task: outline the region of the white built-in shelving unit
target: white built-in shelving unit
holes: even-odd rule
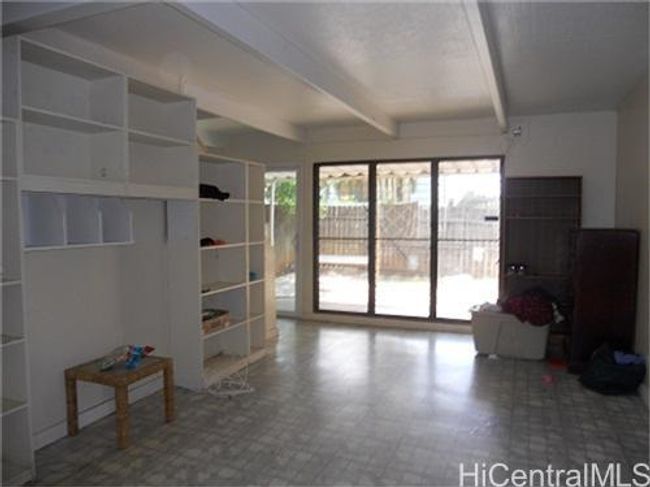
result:
[[[75,269],[75,249],[123,245],[115,255],[131,265],[123,273],[140,271],[131,268],[139,255],[134,217],[135,199],[163,200],[164,217],[165,266],[161,273],[165,288],[156,301],[166,309],[170,352],[174,360],[176,384],[198,390],[223,378],[264,356],[264,166],[255,162],[238,160],[198,151],[195,140],[197,112],[194,99],[143,82],[73,54],[21,37],[3,38],[2,164],[0,178],[2,206],[1,292],[2,298],[2,484],[22,484],[35,476],[30,405],[28,334],[40,328],[29,319],[42,304],[33,301],[30,286],[40,287],[38,265],[43,258],[82,274],[84,268]],[[231,326],[203,335],[201,310],[210,307],[229,310]],[[198,198],[198,182],[213,184],[232,195],[226,202]],[[222,239],[226,244],[200,248],[199,238]],[[68,318],[65,308],[47,327]],[[82,334],[85,322],[73,324]],[[125,308],[133,309],[134,301],[129,298]],[[26,280],[23,269],[31,270]],[[212,116],[200,110],[201,117]]]
[[[32,445],[30,407],[28,380],[28,347],[25,330],[24,317],[24,285],[22,272],[23,260],[21,245],[20,194],[20,147],[21,129],[18,119],[2,117],[2,168],[0,176],[2,207],[0,282],[2,325],[0,344],[0,352],[2,367],[1,417],[2,423],[2,485],[16,485],[24,483],[33,478],[35,469]]]
[[[191,98],[152,86],[86,60],[31,40],[17,38],[16,59],[19,69],[14,80],[20,100],[16,109],[23,126],[24,190],[40,192],[168,199],[195,199],[197,174],[194,134],[195,101]]]
[[[264,177],[264,166],[251,161],[239,160],[208,153],[200,153],[199,158],[199,179],[201,183],[215,185],[222,191],[230,193],[230,198],[224,201],[209,199],[200,199],[200,227],[199,238],[212,238],[226,243],[201,248],[201,309],[211,308],[227,310],[230,316],[230,326],[203,335],[203,377],[205,386],[214,383],[264,356],[265,335],[264,316],[264,211],[263,203]]]

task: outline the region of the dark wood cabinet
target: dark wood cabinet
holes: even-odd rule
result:
[[[606,229],[585,229],[577,232],[575,242],[575,260],[573,278],[574,307],[570,351],[570,369],[577,372],[590,357],[594,350],[606,342],[616,349],[631,350],[634,342],[636,307],[638,263],[639,233],[634,230]]]

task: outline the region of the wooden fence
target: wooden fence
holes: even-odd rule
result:
[[[438,274],[442,276],[467,273],[478,279],[495,278],[498,274],[499,244],[499,225],[495,222],[486,222],[484,218],[490,209],[460,207],[440,208],[438,218]],[[428,277],[430,268],[430,209],[414,203],[389,205],[380,204],[378,208],[377,243],[377,269],[384,275],[390,274]],[[367,240],[368,210],[366,205],[329,206],[322,210],[319,223],[321,267],[333,269],[367,265],[368,244]]]

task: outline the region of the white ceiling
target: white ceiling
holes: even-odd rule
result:
[[[490,4],[488,11],[503,70],[509,113],[514,115],[602,109],[613,109],[648,69],[648,4],[644,2],[628,3],[496,3]]]
[[[297,124],[348,122],[355,118],[335,101],[289,75],[284,71],[264,61],[230,41],[211,32],[167,5],[161,4],[145,4],[64,24],[61,29],[67,32],[165,70],[175,71],[203,87],[216,90],[234,99],[273,114],[278,118]]]
[[[493,116],[492,102],[467,17],[460,3],[276,3],[240,3],[246,12],[343,78],[356,82],[377,108],[396,121],[457,119]],[[647,70],[648,50],[648,4],[492,2],[485,8],[487,30],[494,42],[493,51],[502,77],[508,115],[514,115],[613,108]],[[300,127],[349,124],[358,120],[353,110],[228,36],[216,34],[173,8],[162,4],[147,4],[62,24],[61,29],[165,70],[184,74],[190,81]],[[232,131],[237,128],[222,121],[214,127]]]
[[[479,117],[491,114],[491,103],[463,9],[460,4],[428,3],[405,4],[401,3],[244,3],[244,7],[308,50],[362,84],[368,91],[372,99],[389,115],[400,121],[427,119]]]

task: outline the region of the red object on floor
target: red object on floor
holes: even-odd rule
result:
[[[549,358],[547,361],[550,367],[557,369],[567,369],[568,365],[568,361],[563,358],[559,358],[555,357],[557,358]]]

